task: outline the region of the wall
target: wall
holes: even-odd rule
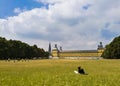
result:
[[[101,56],[104,51],[104,49],[93,50],[89,50],[88,52],[88,50],[80,51],[58,51],[57,49],[53,49],[52,52],[53,59],[54,57],[65,58],[81,58],[79,57],[84,58],[88,58],[89,57],[93,58],[94,56],[94,58],[101,57]]]

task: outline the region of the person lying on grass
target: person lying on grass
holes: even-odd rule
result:
[[[80,74],[87,75],[89,74],[85,73],[84,69],[79,66],[78,69],[78,71],[74,71],[77,75],[79,73]]]

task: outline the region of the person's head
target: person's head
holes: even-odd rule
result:
[[[81,69],[80,65],[78,68],[79,69]]]

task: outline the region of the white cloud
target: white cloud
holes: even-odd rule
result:
[[[22,12],[20,8],[15,8],[14,11],[14,13],[21,13]]]
[[[14,13],[18,14],[24,12],[28,10],[26,8],[22,9],[18,8],[15,8],[14,11]]]
[[[0,22],[0,35],[5,37],[9,39],[16,39],[27,42],[27,43],[32,44],[36,44],[45,49],[48,49],[48,44],[49,42],[56,43],[63,46],[63,49],[97,49],[97,44],[101,41],[106,44],[113,38],[109,38],[109,40],[106,40],[102,35],[101,31],[103,30],[101,29],[105,29],[105,24],[110,22],[110,24],[109,28],[106,28],[112,32],[115,32],[119,34],[120,32],[119,28],[120,24],[115,24],[115,22],[119,22],[120,20],[120,16],[119,18],[120,13],[119,8],[120,10],[120,5],[119,7],[120,1],[118,0],[117,1],[111,0],[105,0],[107,1],[101,0],[97,0],[99,1],[93,0],[37,0],[35,1],[41,2],[45,4],[49,4],[49,9],[41,8],[36,8],[29,11],[22,11],[18,8],[17,7],[14,11],[20,15],[16,16],[10,17],[7,19],[1,19]],[[90,5],[87,9],[83,7],[88,5],[89,4]]]
[[[65,1],[63,0],[35,0],[35,1],[44,3],[44,4],[48,3],[49,4],[59,3]],[[68,0],[68,1],[69,1],[70,0]]]

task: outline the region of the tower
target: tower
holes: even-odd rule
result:
[[[54,59],[59,58],[59,51],[57,47],[57,45],[56,43],[54,49],[52,49],[52,54],[53,58],[56,58]]]
[[[99,45],[98,44],[98,49],[103,49],[103,46],[101,41]]]
[[[103,52],[104,52],[104,48],[102,44],[102,42],[100,42],[100,44],[98,46],[98,55],[100,58]]]
[[[51,43],[49,43],[48,54],[49,52],[49,58],[53,57],[52,56],[51,45]]]
[[[62,47],[60,45],[60,51],[62,51]]]

